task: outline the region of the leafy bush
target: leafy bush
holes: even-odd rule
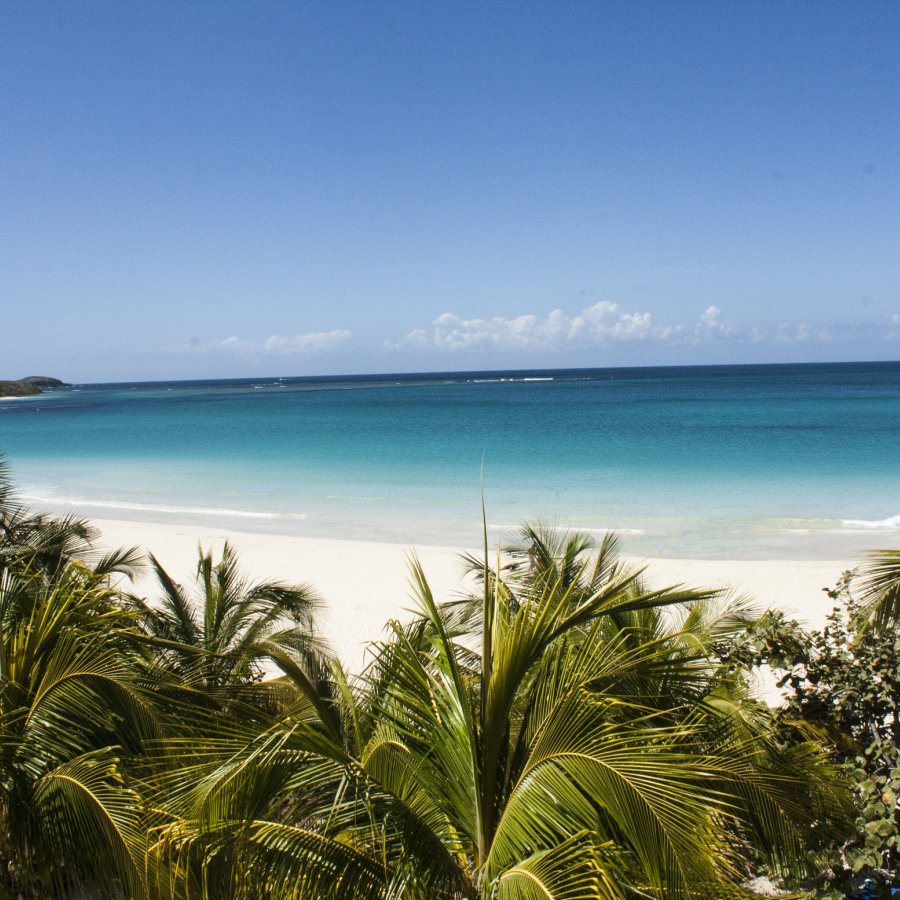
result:
[[[895,877],[900,867],[900,813],[897,802],[900,791],[900,633],[889,623],[876,623],[866,614],[872,599],[866,591],[865,573],[847,571],[827,594],[835,603],[823,629],[806,630],[779,612],[766,613],[736,646],[734,652],[745,661],[769,665],[780,675],[778,683],[786,698],[779,716],[786,735],[793,729],[815,730],[833,743],[844,774],[854,793],[857,812],[854,831],[844,841],[834,844],[824,861],[817,897],[842,897],[865,877],[874,877],[880,884]],[[853,590],[862,582],[862,595],[855,598]]]

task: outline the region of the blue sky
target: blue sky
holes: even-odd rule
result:
[[[900,357],[900,3],[831,2],[150,3],[11,3],[0,7],[0,378],[43,372],[76,381],[526,367],[877,359]]]

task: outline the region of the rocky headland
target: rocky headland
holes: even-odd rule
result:
[[[42,393],[44,388],[67,387],[72,386],[58,379],[46,376],[29,376],[18,380],[0,380],[0,397],[21,397],[38,395]]]

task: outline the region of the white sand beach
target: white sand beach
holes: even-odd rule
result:
[[[198,545],[218,551],[227,539],[237,548],[245,572],[252,578],[310,583],[327,603],[323,623],[327,638],[349,668],[357,671],[363,663],[365,644],[382,636],[387,622],[393,618],[403,619],[413,606],[408,583],[408,560],[414,552],[421,561],[437,599],[450,599],[465,588],[458,547],[421,546],[250,533],[222,528],[112,520],[94,520],[101,530],[103,547],[138,546],[153,553],[177,581],[189,581],[196,563]],[[835,583],[841,572],[859,562],[851,559],[833,561],[629,559],[635,565],[645,565],[647,578],[656,587],[679,583],[694,587],[729,587],[751,598],[760,609],[777,607],[810,624],[820,624],[832,606],[822,589]],[[151,579],[145,575],[138,582],[139,591],[152,598],[154,589]]]

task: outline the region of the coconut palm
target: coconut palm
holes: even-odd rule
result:
[[[146,739],[154,734],[154,716],[128,636],[134,622],[107,583],[83,565],[71,564],[58,571],[51,581],[42,573],[8,569],[0,579],[0,891],[11,897],[59,897],[74,889],[98,890],[102,896],[142,897],[144,845],[138,796],[128,786],[122,756],[138,752]]]
[[[597,544],[586,534],[538,524],[526,524],[502,550],[496,570],[488,567],[476,556],[464,554],[468,572],[507,596],[507,601],[515,610],[521,597],[559,585],[569,591],[572,609],[617,579],[623,579],[632,598],[644,598],[639,607],[614,609],[590,625],[599,625],[607,642],[620,640],[633,651],[643,647],[652,654],[629,672],[630,685],[620,682],[617,689],[658,708],[685,708],[685,704],[698,702],[712,690],[720,694],[727,688],[746,695],[751,686],[747,670],[717,661],[719,652],[759,617],[750,600],[724,591],[685,590],[679,585],[654,591],[645,582],[643,569],[628,568],[620,553],[619,537],[609,532]],[[444,605],[459,635],[481,628],[482,597],[473,594]]]
[[[176,582],[152,553],[150,561],[161,591],[158,601],[152,603],[132,596],[132,603],[139,610],[146,630],[155,639],[163,665],[189,682],[208,690],[227,688],[260,682],[268,663],[290,671],[293,677],[320,678],[327,661],[327,649],[317,634],[316,617],[322,603],[309,585],[287,585],[273,581],[252,582],[240,570],[239,559],[232,545],[226,542],[219,561],[214,563],[213,554],[200,549],[194,584],[188,589]]]
[[[711,601],[711,592],[643,590],[638,575],[621,567],[606,546],[606,560],[590,568],[565,565],[553,578],[541,569],[511,586],[482,562],[483,593],[478,616],[436,603],[420,565],[413,563],[412,578],[421,615],[406,627],[394,622],[392,638],[375,647],[375,659],[360,681],[350,682],[335,668],[335,692],[343,711],[338,732],[310,716],[308,699],[298,700],[299,716],[288,710],[262,734],[231,733],[193,752],[165,777],[168,819],[155,830],[152,855],[169,884],[189,885],[197,896],[475,898],[686,896],[721,896],[746,862],[751,837],[784,870],[796,859],[812,809],[840,808],[844,797],[821,753],[810,743],[782,753],[770,732],[751,716],[735,714],[735,692],[715,697],[716,665],[700,666],[719,626],[711,615],[698,616],[694,629],[701,641],[647,618],[665,606]]]

